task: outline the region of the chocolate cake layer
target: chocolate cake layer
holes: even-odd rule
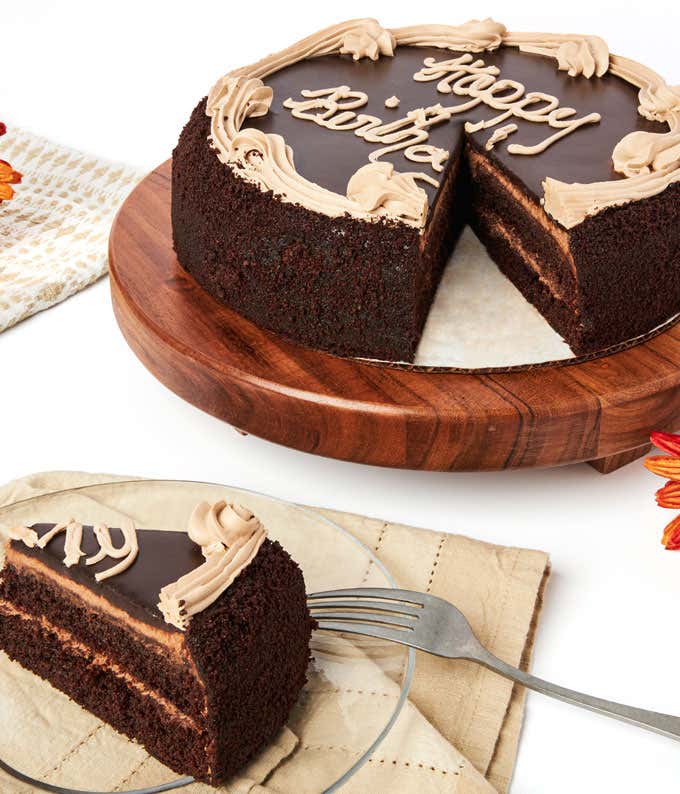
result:
[[[274,91],[269,109],[246,119],[242,128],[280,136],[293,151],[295,171],[309,181],[344,197],[350,179],[379,147],[353,132],[353,112],[387,123],[435,107],[472,104],[468,110],[427,128],[427,145],[450,152],[440,174],[405,157],[403,150],[382,153],[379,161],[393,164],[397,172],[427,171],[440,185],[418,180],[430,203],[423,229],[394,220],[333,217],[264,191],[222,161],[210,141],[210,120],[201,101],[182,133],[173,157],[172,211],[173,239],[179,262],[213,297],[262,326],[297,342],[337,354],[392,360],[412,360],[444,265],[464,224],[479,230],[491,256],[578,354],[600,350],[650,331],[679,311],[680,277],[676,266],[680,212],[676,184],[653,196],[602,211],[568,228],[549,216],[542,206],[546,178],[566,183],[626,182],[614,168],[612,152],[628,133],[668,133],[668,124],[650,120],[639,112],[638,86],[609,71],[589,79],[558,68],[555,58],[506,46],[474,53],[473,58],[498,69],[496,80],[511,80],[498,97],[520,85],[526,91],[556,97],[560,109],[572,108],[565,118],[599,116],[537,152],[513,154],[511,144],[532,147],[560,129],[514,115],[485,129],[465,131],[465,123],[495,119],[500,110],[464,95],[437,90],[438,79],[414,80],[428,58],[440,62],[461,57],[461,52],[443,48],[398,45],[392,57],[384,54],[374,59],[341,54],[303,59],[265,75],[262,81]],[[287,100],[302,101],[312,92],[346,85],[367,99],[332,129],[314,120],[315,108],[298,118]],[[508,120],[510,140],[489,140]]]
[[[550,281],[543,277],[538,261],[532,253],[524,248],[511,228],[506,227],[502,220],[489,210],[482,215],[476,215],[471,223],[473,229],[501,270],[547,320],[577,350],[582,338],[582,328],[579,315]]]
[[[56,628],[68,631],[94,653],[112,656],[123,668],[133,670],[136,679],[174,703],[186,714],[199,718],[205,715],[205,693],[195,666],[185,649],[181,632],[149,634],[143,632],[143,627],[126,612],[108,606],[105,602],[92,600],[82,584],[73,589],[60,572],[31,559],[29,566],[11,550],[9,554],[0,585],[1,596],[19,609],[38,618],[43,618]]]
[[[308,614],[302,572],[278,543],[265,540],[255,557],[216,601],[194,616],[184,632],[166,623],[156,606],[161,587],[196,569],[203,561],[199,548],[185,533],[137,530],[139,554],[127,571],[98,583],[93,575],[108,564],[63,566],[64,534],[58,535],[43,549],[12,541],[7,548],[6,563],[0,575],[0,649],[129,737],[136,740],[175,771],[214,784],[227,780],[280,731],[305,682],[312,622]],[[85,554],[93,554],[98,547],[91,527],[84,527],[81,547]],[[33,527],[41,537],[54,525],[45,524]],[[120,531],[110,530],[114,543],[119,545]]]
[[[141,743],[146,750],[172,769],[200,780],[210,780],[210,756],[205,750],[210,738],[201,723],[193,720],[144,685],[109,657],[96,655],[86,646],[75,641],[70,633],[42,618],[38,618],[8,602],[0,600],[0,645],[9,657],[49,682],[82,706],[126,736]]]
[[[508,175],[478,152],[475,146],[469,145],[467,154],[472,171],[472,210],[470,221],[472,228],[500,269],[565,340],[576,353],[586,352],[581,314],[580,292],[576,272],[570,252],[568,235],[564,234],[523,195]]]

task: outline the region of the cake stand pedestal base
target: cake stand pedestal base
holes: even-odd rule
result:
[[[646,455],[652,448],[652,444],[645,444],[638,447],[616,454],[593,460],[588,462],[590,465],[602,474],[607,474],[632,462]]]
[[[302,451],[366,464],[429,470],[474,471],[553,466],[586,461],[605,474],[646,453],[650,430],[673,430],[680,426],[680,327],[676,325],[631,348],[596,359],[508,371],[464,372],[377,365],[333,356],[298,346],[263,330],[209,297],[177,263],[172,246],[170,219],[170,162],[166,162],[141,182],[122,207],[114,223],[110,240],[110,281],[115,315],[128,343],[147,368],[172,391],[203,410],[246,432]]]

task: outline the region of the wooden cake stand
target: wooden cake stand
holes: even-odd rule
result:
[[[128,198],[114,222],[110,239],[111,291],[116,318],[130,347],[155,377],[185,400],[246,432],[303,451],[362,463],[415,469],[460,471],[552,466],[586,461],[605,474],[644,454],[651,429],[675,429],[680,423],[680,326],[675,325],[637,346],[593,360],[513,370],[468,373],[384,366],[337,357],[298,346],[262,330],[209,297],[177,263],[172,247],[170,220],[170,161],[148,175]]]

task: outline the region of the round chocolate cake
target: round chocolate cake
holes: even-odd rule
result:
[[[491,19],[457,26],[424,25],[389,30],[366,18],[336,25],[221,79],[195,109],[173,155],[172,226],[177,260],[211,295],[259,325],[306,345],[342,355],[412,361],[445,263],[463,227],[469,223],[499,267],[578,355],[600,350],[647,333],[680,311],[680,90],[641,64],[610,53],[604,40],[591,36],[510,32]]]

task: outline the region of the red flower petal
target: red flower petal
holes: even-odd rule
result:
[[[680,434],[675,434],[656,431],[650,434],[650,439],[653,444],[660,449],[672,455],[680,457]]]

